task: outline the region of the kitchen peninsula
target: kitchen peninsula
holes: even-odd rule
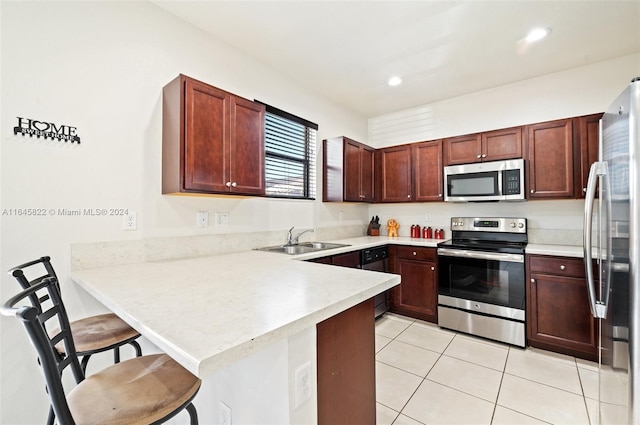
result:
[[[365,303],[377,294],[393,287],[400,282],[400,276],[290,260],[286,255],[248,251],[226,255],[137,263],[73,271],[72,280],[135,328],[147,339],[203,380],[203,389],[195,401],[198,410],[213,408],[213,412],[202,412],[206,418],[209,413],[217,420],[218,405],[206,395],[207,379],[223,382],[211,393],[225,403],[234,396],[224,394],[227,379],[238,382],[245,378],[227,377],[236,364],[259,358],[276,346],[276,354],[251,365],[266,370],[265,384],[250,384],[257,399],[271,400],[274,392],[283,392],[278,402],[264,402],[260,407],[248,400],[230,405],[234,410],[234,422],[243,423],[259,417],[290,423],[315,421],[315,387],[311,392],[310,408],[300,417],[306,398],[300,400],[293,387],[297,371],[306,361],[311,367],[311,383],[315,386],[316,326],[340,316],[344,312],[360,310],[373,339],[373,303]],[[300,360],[287,344],[296,344],[297,335],[303,335],[304,347],[310,355]],[[238,383],[238,388],[229,387],[230,392],[247,390]],[[374,356],[373,347],[370,352],[361,351],[363,357]],[[278,351],[283,344],[283,353]]]

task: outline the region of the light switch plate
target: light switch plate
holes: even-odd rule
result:
[[[215,214],[216,222],[216,226],[222,226],[220,227],[229,226],[229,213],[227,212],[216,212]]]

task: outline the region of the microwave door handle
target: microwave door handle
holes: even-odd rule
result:
[[[587,278],[588,296],[592,315],[596,318],[604,318],[602,304],[599,303],[596,296],[593,268],[592,247],[592,222],[593,206],[595,199],[595,192],[597,179],[601,174],[602,167],[600,162],[596,162],[591,165],[585,197],[585,203],[583,231],[583,243],[585,270]]]

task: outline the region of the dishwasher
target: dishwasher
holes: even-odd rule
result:
[[[387,247],[378,247],[361,250],[361,268],[364,270],[369,270],[381,272],[388,272],[388,251]],[[388,291],[386,291],[377,295],[374,300],[375,304],[375,317],[376,319],[383,315],[389,308]]]

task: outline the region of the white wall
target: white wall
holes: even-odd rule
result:
[[[127,208],[137,212],[138,231],[122,231],[122,217],[1,216],[0,266],[2,270],[45,254],[51,256],[62,283],[62,289],[72,319],[103,311],[102,307],[68,280],[71,243],[121,240],[233,232],[282,231],[283,238],[288,227],[320,227],[366,223],[367,206],[326,205],[321,202],[234,198],[174,197],[161,195],[161,88],[181,72],[249,99],[258,99],[318,123],[318,139],[342,135],[366,141],[367,120],[296,85],[278,73],[147,2],[0,2],[2,73],[1,77],[0,210],[27,208],[59,209],[94,208]],[[0,319],[1,373],[0,424],[43,423],[47,409],[43,387],[32,351],[18,325],[5,317]],[[74,126],[81,139],[81,145],[12,135],[18,116]],[[196,211],[209,211],[212,222],[214,212],[230,212],[230,227],[196,229]],[[16,283],[3,272],[0,294],[2,301],[17,290]],[[95,366],[111,362],[109,353],[104,360],[94,359]],[[339,219],[339,211],[344,211],[344,222]]]
[[[640,54],[636,54],[491,89],[369,119],[369,145],[380,147],[429,140],[595,113],[603,112],[635,76],[640,76]],[[451,216],[515,216],[528,218],[530,241],[557,244],[581,244],[583,200],[564,200],[559,201],[531,201],[520,203],[463,204],[437,203],[395,204],[373,205],[369,206],[369,216],[379,215],[384,224],[388,218],[395,218],[401,225],[400,236],[409,236],[410,225],[415,224],[446,229],[448,236]],[[431,214],[431,221],[426,221],[426,212]]]
[[[437,102],[369,119],[369,144],[377,148],[391,145],[436,139],[570,117],[603,112],[633,78],[640,75],[640,53],[581,67]]]

